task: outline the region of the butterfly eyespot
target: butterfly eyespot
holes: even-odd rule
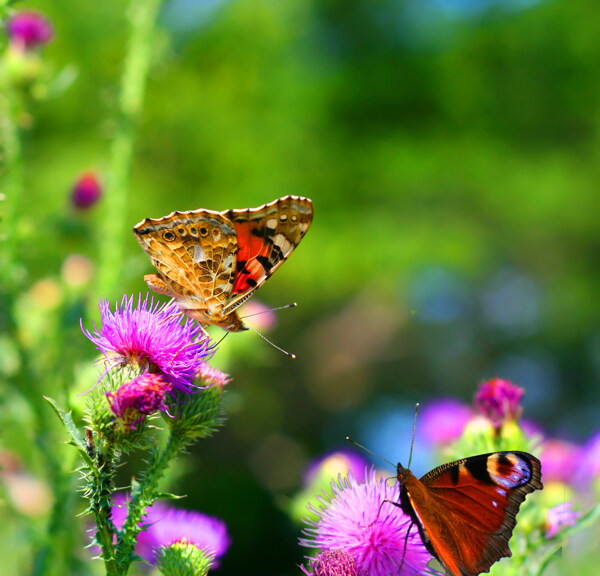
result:
[[[190,232],[192,235],[196,235],[198,232],[197,233],[197,229],[196,227],[192,227],[190,228]]]
[[[201,236],[204,237],[206,237],[208,234],[208,229],[205,227],[201,227],[199,231]]]
[[[177,229],[177,231],[180,235],[184,235],[185,233],[185,228],[181,227]]]
[[[288,218],[287,214],[282,213],[280,216],[280,221],[282,222],[286,222]]]
[[[173,232],[167,231],[163,233],[163,238],[167,241],[171,241],[175,239],[175,234],[174,236]]]
[[[295,222],[297,221],[297,216],[295,215],[294,214],[291,218],[292,221]]]
[[[212,236],[215,241],[219,239],[221,234],[219,229],[215,228],[213,228],[212,232]]]

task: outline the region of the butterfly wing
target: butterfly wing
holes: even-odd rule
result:
[[[413,475],[404,484],[404,489],[412,507],[424,543],[452,576],[475,576],[490,569],[491,565],[501,558],[511,554],[508,544],[516,523],[516,515],[527,494],[542,488],[541,477],[541,465],[538,459],[528,453],[512,451],[480,455],[449,463],[434,469],[418,480]]]
[[[212,323],[222,316],[222,310],[229,300],[234,281],[237,258],[237,236],[231,222],[219,212],[201,209],[187,212],[174,212],[167,216],[157,219],[145,218],[133,228],[134,235],[159,273],[145,276],[148,286],[156,292],[176,298],[180,307],[192,317],[201,322]]]
[[[313,207],[310,199],[302,197],[289,195],[254,209],[228,210],[220,214],[232,223],[236,233],[238,242],[237,265],[230,298],[224,310],[226,314],[232,312],[246,300],[281,266],[298,244],[308,229],[313,218]]]

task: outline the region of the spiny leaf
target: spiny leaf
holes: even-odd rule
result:
[[[66,412],[60,407],[56,401],[51,398],[44,396],[44,398],[53,408],[65,427],[70,439],[67,442],[77,448],[85,462],[90,468],[95,468],[94,464],[88,454],[86,447],[86,442],[83,436],[77,428],[71,416],[71,414]]]

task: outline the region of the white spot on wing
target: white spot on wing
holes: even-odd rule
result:
[[[193,262],[196,264],[206,261],[206,257],[205,253],[203,249],[200,244],[195,244],[194,249],[194,253]]]
[[[273,243],[279,247],[284,255],[288,253],[293,249],[292,245],[283,234],[279,234],[274,237]]]

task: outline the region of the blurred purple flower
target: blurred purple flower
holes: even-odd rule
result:
[[[554,481],[573,484],[578,467],[581,460],[582,448],[572,443],[558,439],[549,439],[542,446],[540,458],[543,463],[543,468],[544,480],[549,482]]]
[[[600,430],[589,439],[581,450],[576,475],[577,484],[581,486],[587,487],[594,478],[600,479]]]
[[[114,312],[110,311],[108,300],[100,301],[101,328],[94,327],[93,333],[82,328],[84,333],[104,355],[108,370],[118,365],[129,364],[137,364],[145,371],[159,372],[177,389],[183,392],[192,392],[200,389],[192,383],[201,365],[212,352],[209,339],[202,330],[201,326],[188,319],[181,323],[181,314],[176,304],[172,303],[162,304],[146,297],[142,302],[141,293],[135,308],[133,296],[124,296],[120,304],[116,304]]]
[[[44,16],[37,12],[33,11],[23,11],[15,14],[10,18],[6,26],[7,33],[12,46],[24,51],[49,43],[53,37],[53,29],[50,23]]]
[[[473,411],[469,406],[457,400],[450,398],[441,398],[429,403],[425,404],[421,410],[419,426],[423,437],[432,446],[437,447],[449,445],[460,437],[467,423],[473,416]]]
[[[202,380],[203,384],[209,386],[216,386],[221,389],[233,379],[227,374],[211,366],[206,362],[201,362],[197,371],[196,377]]]
[[[218,566],[217,560],[225,554],[231,543],[225,523],[220,519],[197,512],[180,509],[170,508],[161,503],[156,503],[146,510],[145,528],[139,535],[137,543],[136,552],[147,561],[154,564],[158,559],[161,547],[184,541],[191,544],[213,556],[212,565],[213,569]]]
[[[476,407],[493,423],[494,427],[499,428],[505,420],[518,420],[522,412],[520,404],[521,399],[525,391],[509,381],[498,378],[494,378],[480,385],[474,400]]]
[[[165,381],[159,374],[146,373],[122,385],[113,393],[107,392],[106,394],[112,411],[125,428],[135,429],[137,423],[143,420],[145,416],[149,415],[158,410],[166,411],[165,397],[172,389],[172,385]]]
[[[323,552],[341,550],[350,554],[355,560],[358,573],[373,576],[386,576],[393,574],[400,576],[415,576],[422,573],[431,559],[410,517],[404,514],[401,509],[390,504],[380,505],[385,499],[399,501],[399,485],[389,487],[384,479],[377,480],[375,471],[371,469],[364,484],[358,484],[351,474],[344,480],[341,476],[331,484],[332,496],[316,496],[320,503],[318,509],[312,505],[307,506],[311,513],[319,517],[317,521],[305,516],[305,522],[310,526],[303,531],[306,537],[299,540],[301,545],[319,549]],[[309,559],[309,565],[313,565],[316,559]]]
[[[95,172],[88,171],[90,172],[85,172],[79,176],[71,192],[71,199],[74,206],[80,209],[86,209],[92,207],[100,198],[102,194],[102,187]]]
[[[341,449],[330,451],[319,457],[310,464],[304,473],[303,484],[304,488],[310,486],[318,476],[326,476],[328,482],[339,475],[346,476],[350,473],[359,482],[364,482],[365,478],[365,471],[369,465],[368,460],[361,455],[349,449]]]
[[[581,512],[573,511],[571,501],[567,501],[559,504],[549,509],[546,516],[546,528],[545,539],[553,539],[563,528],[570,526],[575,526],[578,518],[581,516]]]
[[[317,554],[316,558],[310,560],[308,569],[302,566],[303,572],[309,576],[358,576],[357,566],[354,557],[347,552],[340,550],[332,550]]]

